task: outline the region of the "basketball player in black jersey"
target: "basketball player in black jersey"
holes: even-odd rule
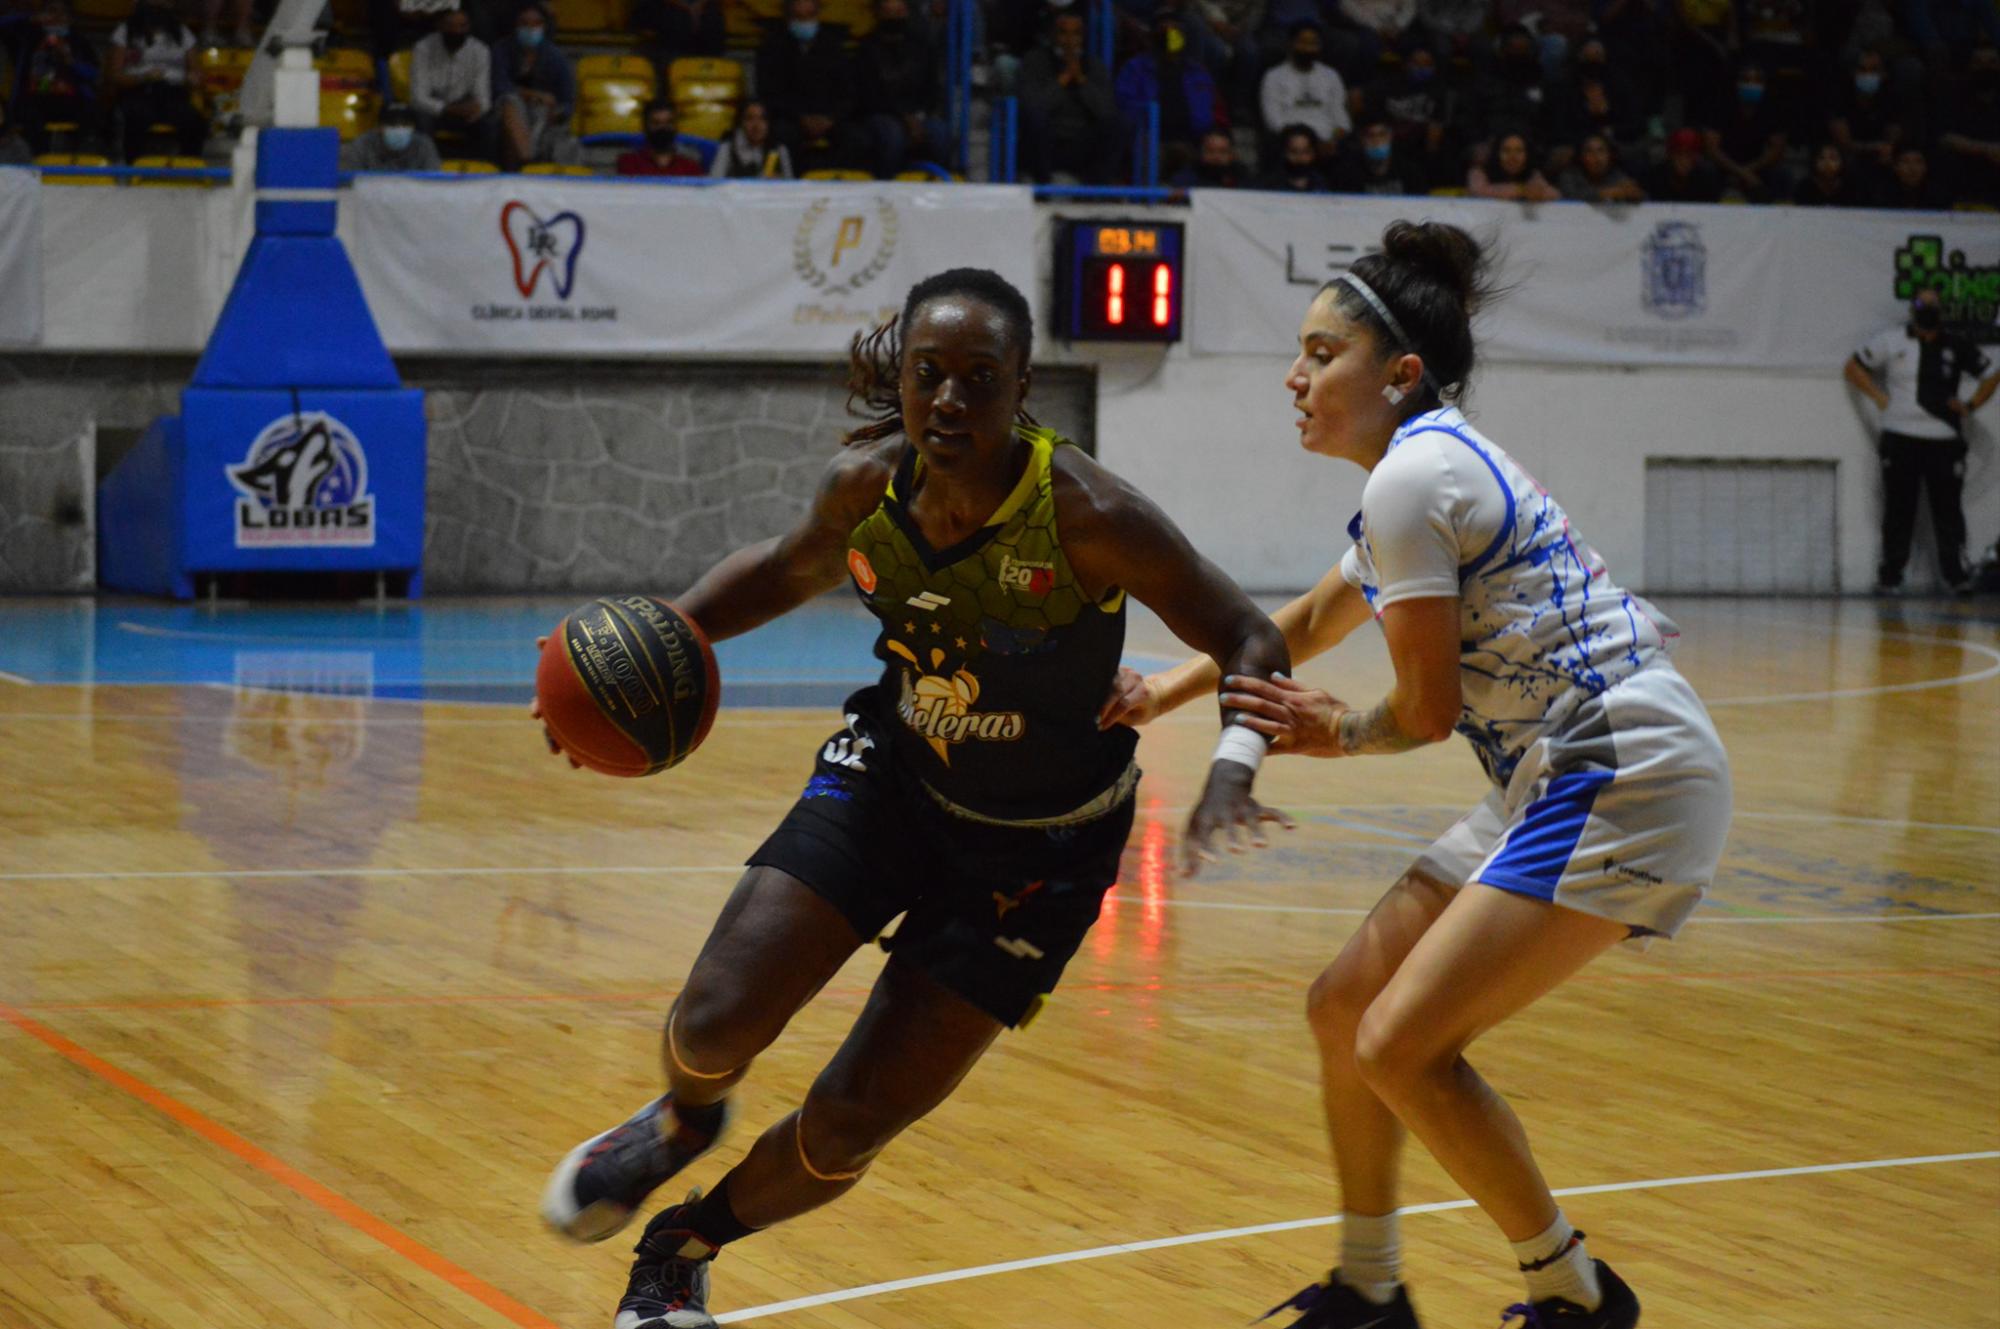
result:
[[[1139,492],[1025,415],[1033,321],[1025,298],[995,273],[957,268],[916,285],[899,319],[855,343],[850,390],[876,414],[830,462],[808,513],[791,532],[728,555],[676,602],[714,641],[744,633],[847,581],[880,619],[881,681],[847,699],[844,729],[825,742],[801,799],[749,862],[666,1019],[662,1050],[669,1090],[622,1124],[581,1144],[555,1169],[543,1198],[544,1218],[571,1238],[600,1241],[624,1227],[649,1193],[711,1148],[729,1120],[730,1093],[758,1055],[854,952],[905,910],[877,984],[849,1035],[795,1111],[774,1124],[712,1189],[656,1214],[643,1233],[614,1329],[706,1329],[710,1263],[724,1246],[842,1196],[895,1137],[945,1099],[1002,1031],[1034,1016],[1097,915],[1134,818],[1134,731],[1099,722],[1123,645],[1125,594],[1135,595],[1226,676],[1286,673],[1289,661],[1281,632]],[[1250,797],[1255,766],[1233,725],[1225,734],[1181,846],[1190,872],[1217,836],[1254,841],[1274,814]]]

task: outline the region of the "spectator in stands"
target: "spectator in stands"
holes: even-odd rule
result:
[[[1692,123],[1712,122],[1727,113],[1732,100],[1729,94],[1730,73],[1737,60],[1738,34],[1736,0],[1670,0],[1673,6],[1673,56],[1686,104],[1684,118]]]
[[[16,80],[11,112],[36,155],[49,151],[51,137],[47,126],[53,123],[74,123],[82,132],[93,133],[100,125],[97,91],[99,69],[96,51],[87,38],[72,30],[70,9],[65,0],[45,0],[31,21],[16,24],[10,54]]]
[[[1441,56],[1468,57],[1486,31],[1492,16],[1493,0],[1418,0],[1417,19],[1412,31],[1419,42],[1430,47]]]
[[[1657,202],[1692,203],[1715,203],[1720,201],[1722,190],[1720,176],[1707,160],[1704,137],[1699,130],[1686,127],[1674,131],[1668,138],[1666,156],[1644,183],[1648,197]]]
[[[1954,52],[1970,49],[1980,39],[2000,46],[2000,7],[1991,0],[1904,0],[1901,15],[1909,35],[1923,50],[1933,72],[1940,72],[1949,64]]]
[[[495,45],[492,63],[492,97],[499,123],[501,165],[511,172],[530,162],[575,162],[581,154],[569,127],[576,102],[576,79],[568,57],[549,38],[551,23],[539,0],[530,0],[517,10],[513,34]]]
[[[1766,78],[1761,66],[1745,61],[1738,69],[1736,79],[1736,101],[1729,115],[1705,131],[1708,154],[1723,176],[1725,187],[1740,194],[1745,201],[1761,203],[1786,195],[1782,167],[1789,137],[1781,121],[1766,101]]]
[[[1645,137],[1645,124],[1635,84],[1611,63],[1606,45],[1595,37],[1586,40],[1577,47],[1567,80],[1555,93],[1551,114],[1552,132],[1558,142],[1575,145],[1591,134],[1600,134],[1622,149],[1639,143]],[[1567,165],[1567,154],[1555,165],[1558,170]]]
[[[122,121],[122,147],[128,162],[143,154],[149,133],[155,125],[167,125],[175,137],[177,150],[181,155],[200,156],[208,129],[206,120],[192,104],[189,91],[196,47],[195,35],[169,5],[153,0],[139,0],[128,18],[111,33],[107,74]]]
[[[642,125],[645,147],[620,154],[615,161],[615,174],[622,176],[674,176],[699,177],[708,175],[708,170],[697,153],[683,145],[678,132],[676,110],[671,100],[660,98],[649,103],[644,110]]]
[[[663,69],[675,58],[691,56],[720,56],[726,43],[725,0],[636,0],[631,11],[631,25]]]
[[[1743,0],[1740,20],[1744,56],[1764,68],[1769,86],[1767,97],[1782,124],[1794,135],[1819,132],[1812,115],[1822,63],[1815,40],[1814,15],[1807,0]]]
[[[1417,18],[1417,0],[1338,0],[1337,12],[1340,24],[1334,35],[1335,64],[1358,84],[1367,82],[1377,74],[1385,53],[1395,51],[1402,42],[1404,33]]]
[[[1562,193],[1550,184],[1534,164],[1533,151],[1528,139],[1520,133],[1508,133],[1501,136],[1492,149],[1490,160],[1473,164],[1466,174],[1466,189],[1471,196],[1531,203],[1555,201],[1562,197]]]
[[[27,143],[16,130],[9,116],[6,97],[0,95],[0,166],[27,166],[33,164],[34,154]]]
[[[1589,134],[1579,145],[1572,164],[1560,173],[1559,186],[1563,198],[1592,203],[1634,203],[1646,201],[1645,190],[1620,167],[1611,142],[1601,134]]]
[[[1892,172],[1877,196],[1876,206],[1892,209],[1933,211],[1948,209],[1951,204],[1950,196],[1930,174],[1928,153],[1916,145],[1906,145],[1895,153]]]
[[[1861,207],[1869,205],[1870,193],[1853,175],[1848,168],[1846,156],[1839,144],[1829,141],[1820,145],[1815,152],[1811,169],[1794,191],[1792,202],[1799,206]]]
[[[417,42],[411,52],[410,97],[418,129],[430,137],[456,136],[469,142],[472,155],[489,158],[493,155],[492,77],[490,48],[471,34],[471,21],[464,9],[451,9],[439,14],[436,31]]]
[[[1361,96],[1364,117],[1384,120],[1392,129],[1399,168],[1413,171],[1429,182],[1455,180],[1459,173],[1458,158],[1449,127],[1456,117],[1457,94],[1442,76],[1437,57],[1427,46],[1409,45],[1398,72],[1385,75],[1366,87]]]
[[[242,48],[255,46],[256,38],[252,24],[253,0],[228,0],[233,34],[233,45]],[[225,0],[204,0],[201,45],[216,46],[222,44],[220,24]]]
[[[1047,183],[1055,171],[1071,175],[1088,184],[1108,184],[1117,167],[1121,146],[1128,140],[1122,129],[1108,71],[1088,55],[1085,18],[1079,3],[1051,20],[1048,40],[1027,54],[1022,65],[1020,110],[1025,166],[1036,181]]]
[[[1383,195],[1414,195],[1428,192],[1429,183],[1421,162],[1404,159],[1397,150],[1395,130],[1385,118],[1372,117],[1364,121],[1359,132],[1343,151],[1333,166],[1330,186],[1337,193]]]
[[[1972,50],[1963,82],[1942,118],[1944,131],[1938,145],[1953,163],[1952,179],[1955,195],[1961,201],[2000,202],[2000,46],[1984,42]]]
[[[941,58],[928,38],[927,29],[912,26],[909,0],[875,0],[875,27],[859,44],[857,67],[860,111],[871,143],[874,173],[880,178],[891,178],[918,160],[944,165],[951,158],[950,130],[938,112],[938,74]]]
[[[1292,29],[1286,61],[1274,66],[1263,75],[1260,91],[1260,106],[1264,132],[1273,139],[1287,125],[1304,124],[1316,131],[1324,154],[1330,158],[1352,128],[1346,86],[1340,74],[1320,59],[1324,37],[1318,24],[1303,21]]]
[[[1495,66],[1479,79],[1475,95],[1473,132],[1480,141],[1490,142],[1508,133],[1533,138],[1549,126],[1549,95],[1535,37],[1525,26],[1517,24],[1503,31]]]
[[[1652,0],[1600,0],[1595,17],[1595,30],[1609,54],[1609,65],[1631,81],[1642,116],[1658,111],[1665,89],[1670,46],[1666,40],[1667,24],[1671,22],[1665,7]]]
[[[1227,130],[1211,129],[1201,140],[1196,159],[1169,179],[1168,183],[1175,189],[1212,188],[1236,189],[1247,185],[1242,166],[1236,156],[1233,137]]]
[[[1830,99],[1830,114],[1824,132],[1853,159],[1885,173],[1891,165],[1897,148],[1906,133],[1886,85],[1885,61],[1878,50],[1860,52],[1849,80]]]
[[[1331,191],[1331,184],[1321,164],[1318,137],[1310,127],[1302,125],[1290,125],[1281,130],[1278,159],[1261,183],[1262,188],[1275,191],[1305,193],[1322,193]]]
[[[819,0],[787,0],[785,25],[769,34],[760,48],[756,62],[756,88],[771,115],[775,137],[790,148],[793,161],[801,174],[812,170],[852,167],[865,156],[865,138],[853,123],[855,76],[840,31],[821,23]]]
[[[1147,103],[1158,103],[1160,141],[1167,154],[1191,158],[1199,138],[1217,125],[1227,127],[1227,111],[1212,75],[1192,52],[1185,23],[1176,15],[1162,15],[1152,26],[1149,49],[1129,59],[1119,71],[1114,88],[1119,110],[1133,128],[1145,125]]]
[[[751,100],[743,103],[737,112],[735,125],[730,135],[720,146],[710,166],[710,174],[717,178],[750,178],[793,179],[794,175],[790,153],[784,145],[774,141],[768,111],[763,101]]]
[[[1553,80],[1569,64],[1571,53],[1589,36],[1592,25],[1593,0],[1496,0],[1496,18],[1504,27],[1533,22],[1545,75]]]
[[[382,110],[376,127],[342,147],[340,164],[343,170],[389,172],[436,171],[441,168],[441,158],[435,142],[417,129],[414,109],[407,104],[391,103]]]

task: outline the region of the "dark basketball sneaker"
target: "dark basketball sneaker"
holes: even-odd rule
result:
[[[718,1323],[705,1308],[710,1286],[710,1270],[716,1250],[681,1223],[701,1194],[698,1188],[691,1192],[686,1202],[653,1216],[635,1249],[637,1257],[630,1269],[628,1288],[618,1307],[613,1329],[718,1329]]]
[[[1631,1329],[1639,1323],[1640,1304],[1632,1289],[1601,1260],[1594,1260],[1603,1299],[1596,1310],[1587,1310],[1565,1299],[1553,1298],[1533,1303],[1518,1303],[1508,1307],[1503,1314],[1501,1329],[1519,1318],[1522,1329]]]
[[[671,1094],[650,1103],[625,1122],[578,1145],[558,1164],[544,1190],[541,1206],[544,1219],[557,1230],[578,1241],[600,1241],[623,1229],[650,1192],[711,1149],[727,1127],[727,1106],[723,1124],[710,1134],[698,1133],[672,1115]]]
[[[1419,1324],[1406,1288],[1399,1285],[1394,1299],[1386,1305],[1378,1305],[1339,1280],[1335,1269],[1319,1282],[1308,1287],[1266,1313],[1260,1320],[1288,1311],[1302,1311],[1302,1316],[1283,1329],[1419,1329]]]

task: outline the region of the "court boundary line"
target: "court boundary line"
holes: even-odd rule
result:
[[[351,1228],[524,1329],[561,1329],[554,1321],[494,1287],[366,1209],[187,1104],[113,1064],[45,1024],[8,1005],[0,1004],[0,1020],[17,1028],[77,1066],[113,1086],[278,1183]]]
[[[25,676],[5,670],[0,670],[0,681],[27,687],[37,686],[35,681]]]
[[[1342,1216],[1335,1214],[1086,1248],[875,1283],[725,1312],[715,1317],[720,1324],[736,1323],[919,1288],[1045,1267],[1226,1240],[1338,1225]],[[1562,1197],[1664,1189],[1680,1187],[2000,1159],[2000,1150],[1979,1151],[1697,1175],[1558,1188],[1551,1194]],[[1414,1215],[1476,1208],[1470,1198],[1401,1207],[1399,1214]]]

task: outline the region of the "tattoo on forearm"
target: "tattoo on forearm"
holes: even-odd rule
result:
[[[1369,755],[1399,753],[1427,745],[1427,740],[1409,735],[1402,730],[1387,700],[1366,712],[1351,710],[1342,714],[1337,725],[1337,737],[1342,752],[1347,755]]]

